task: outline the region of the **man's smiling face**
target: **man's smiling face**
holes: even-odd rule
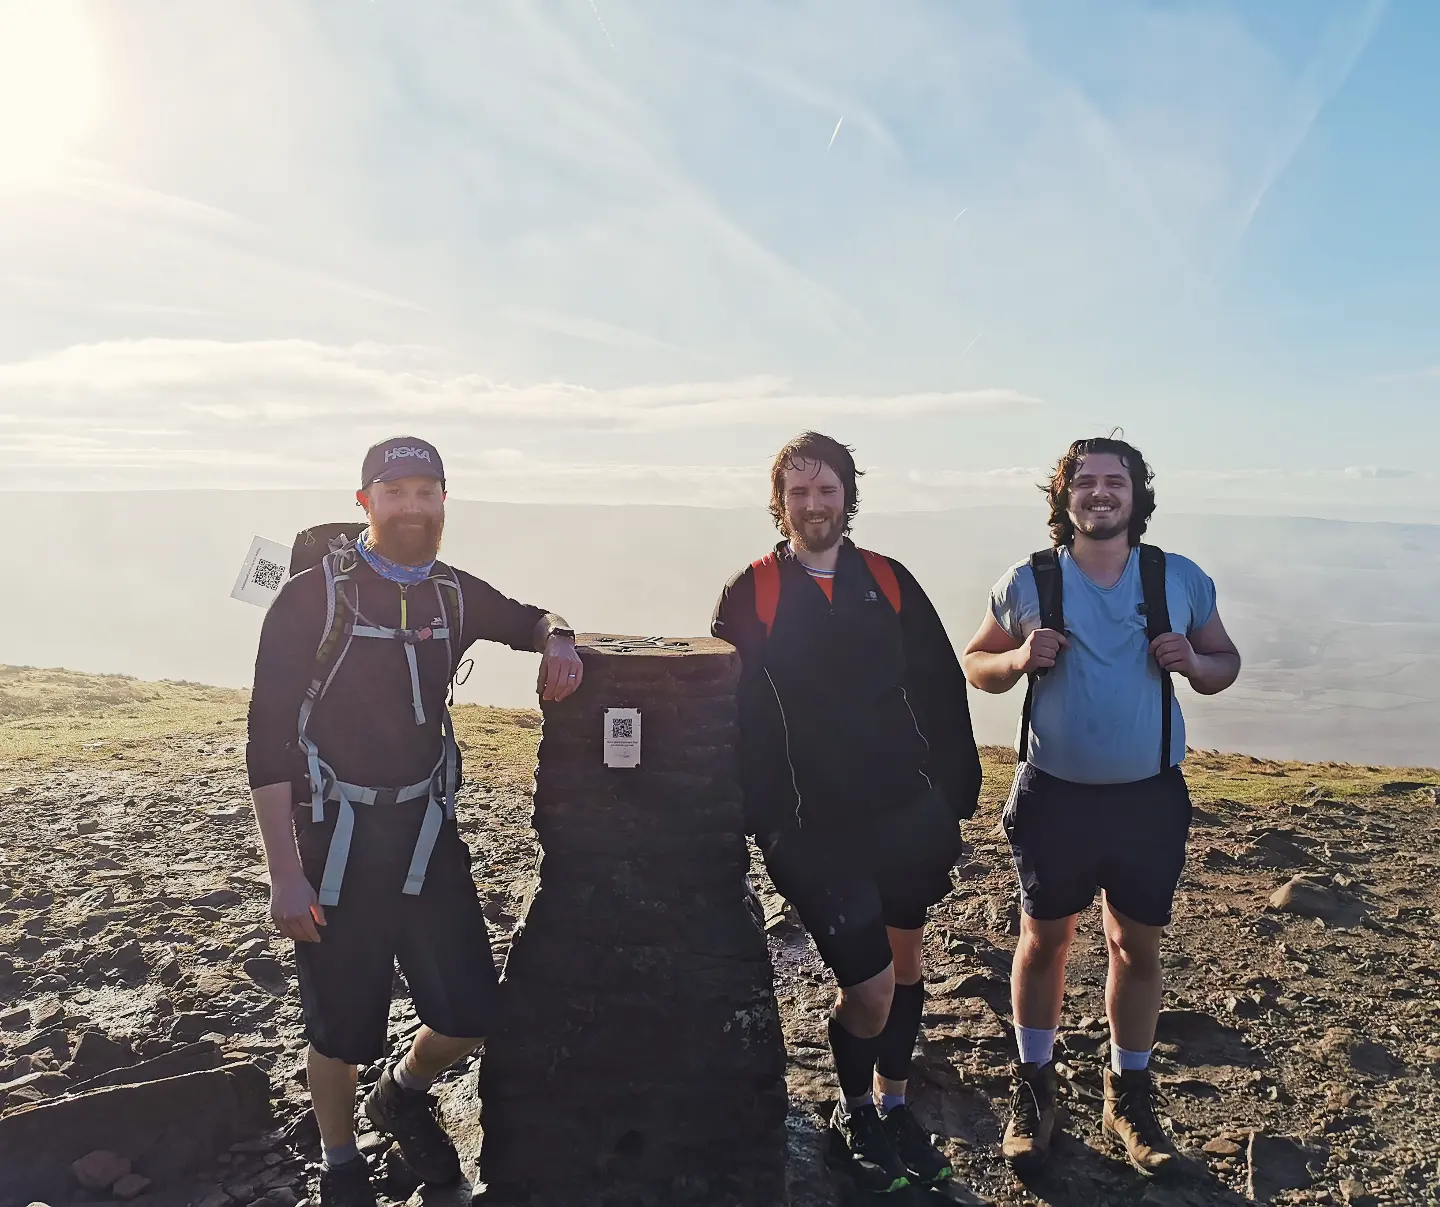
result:
[[[1133,485],[1128,468],[1120,456],[1106,453],[1092,453],[1083,457],[1076,467],[1068,492],[1068,513],[1077,533],[1094,540],[1108,540],[1127,535],[1133,511]]]

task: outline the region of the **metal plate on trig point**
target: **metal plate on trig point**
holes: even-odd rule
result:
[[[692,648],[689,641],[656,637],[600,637],[583,641],[584,645],[595,650],[608,653],[625,653],[642,652],[648,650],[684,650]]]

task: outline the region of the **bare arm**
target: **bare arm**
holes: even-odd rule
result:
[[[962,665],[967,679],[972,686],[991,694],[1002,694],[1008,691],[1026,674],[1054,666],[1060,651],[1070,644],[1063,634],[1049,629],[1036,629],[1020,642],[998,623],[987,608],[984,620],[962,656]]]
[[[292,786],[288,783],[276,783],[252,789],[252,801],[265,852],[271,885],[271,918],[281,933],[298,941],[319,942],[318,925],[325,925],[324,913],[313,887],[305,876],[295,840],[292,819]]]
[[[1205,695],[1217,694],[1232,685],[1238,676],[1241,665],[1240,656],[1216,609],[1206,623],[1189,635],[1171,633],[1162,635],[1150,647],[1161,668],[1183,675],[1197,693]]]

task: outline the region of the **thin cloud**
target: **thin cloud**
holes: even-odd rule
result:
[[[1038,400],[1009,387],[875,394],[809,391],[778,375],[602,389],[571,382],[514,383],[495,381],[475,372],[447,371],[432,348],[365,344],[337,347],[297,340],[244,342],[151,339],[76,346],[43,358],[0,365],[0,411],[22,429],[33,415],[46,427],[59,422],[88,423],[101,416],[113,423],[123,416],[144,424],[186,417],[196,431],[257,424],[275,427],[332,419],[424,418],[457,421],[483,419],[518,424],[555,423],[599,430],[678,431],[782,423],[811,423],[838,415],[897,419],[1014,409],[1038,405]]]

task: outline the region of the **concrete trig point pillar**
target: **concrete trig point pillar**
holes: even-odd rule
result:
[[[785,1203],[785,1057],[764,933],[745,896],[746,855],[736,757],[738,656],[731,645],[714,639],[668,640],[585,636],[579,642],[586,669],[583,686],[569,701],[547,706],[536,781],[534,821],[542,849],[538,883],[510,949],[503,982],[504,1024],[488,1041],[479,1076],[484,1134],[479,1172],[497,1198],[546,1207],[585,1207],[590,1203],[773,1207]],[[637,753],[625,740],[639,738],[638,767],[622,765]]]

